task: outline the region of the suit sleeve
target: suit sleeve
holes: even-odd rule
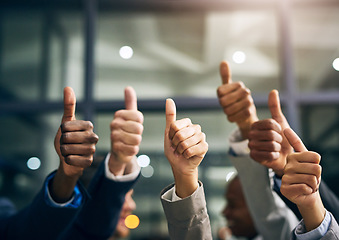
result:
[[[268,168],[267,168],[251,159],[249,155],[249,150],[247,147],[247,141],[237,141],[236,132],[230,137],[230,159],[237,171],[240,179],[247,204],[257,230],[260,235],[265,239],[269,240],[273,239],[278,240],[282,240],[289,239],[292,231],[299,221],[292,211],[289,208],[273,190]],[[246,149],[242,149],[243,155],[240,156],[235,153],[245,146]]]
[[[199,182],[200,185],[196,192],[195,192],[190,196],[186,198],[176,201],[172,201],[171,197],[165,193],[172,188],[174,184],[170,185],[161,191],[161,201],[166,217],[168,224],[168,228],[170,239],[177,240],[192,240],[190,239],[212,240],[212,236],[209,216],[208,216],[205,197],[203,187],[201,182]]]
[[[18,212],[4,218],[0,219],[0,239],[38,239],[57,239],[57,237],[72,221],[77,214],[78,208],[60,207],[54,207],[47,203],[45,196],[47,188],[43,187],[29,206]],[[86,190],[81,186],[79,186],[80,191],[86,196]]]
[[[101,165],[89,186],[89,190],[90,199],[85,204],[70,227],[65,230],[59,239],[71,239],[84,240],[88,239],[105,240],[111,236],[115,229],[119,219],[122,206],[125,200],[126,193],[131,189],[138,179],[140,175],[135,179],[131,181],[119,182],[111,180],[105,177],[105,164],[103,160]]]
[[[271,188],[269,173],[267,168],[254,161],[248,156],[241,157],[231,157],[231,161],[238,172],[243,189],[246,201],[258,232],[262,235],[264,239],[288,239],[293,229],[298,223],[298,219],[294,214],[275,192]]]

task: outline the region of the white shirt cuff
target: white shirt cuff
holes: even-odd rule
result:
[[[48,186],[46,190],[47,194],[47,195],[51,204],[56,207],[64,207],[71,203],[72,203],[72,202],[74,199],[74,194],[71,199],[64,203],[58,203],[54,201],[50,194]]]
[[[111,173],[109,169],[108,164],[111,154],[112,153],[108,153],[105,160],[105,174],[106,178],[107,178],[114,181],[121,182],[133,181],[134,180],[138,177],[139,174],[141,169],[136,160],[137,159],[135,155],[134,159],[131,162],[130,164],[133,164],[131,173],[126,174],[121,176],[116,176],[112,173]]]
[[[175,184],[172,188],[165,192],[162,196],[164,199],[168,199],[172,202],[174,202],[182,200],[183,199],[176,195],[176,189]],[[201,187],[200,183],[198,187],[191,195],[191,196],[198,191],[199,187],[200,189]]]
[[[242,137],[241,133],[239,129],[235,129],[231,134],[229,138],[230,146],[230,147],[237,156],[240,156],[249,155],[250,151],[250,150],[248,147],[248,142],[250,142],[246,139],[245,141]]]

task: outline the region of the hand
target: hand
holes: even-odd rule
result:
[[[274,170],[275,173],[279,176],[283,176],[283,170],[286,164],[286,159],[287,155],[293,152],[292,148],[285,137],[282,132],[285,129],[290,127],[286,119],[281,110],[279,95],[277,90],[272,90],[269,95],[268,102],[269,108],[271,113],[272,119],[263,120],[253,123],[251,129],[249,133],[249,142],[250,154],[251,158],[263,165]]]
[[[142,138],[143,126],[143,114],[137,110],[137,99],[135,91],[132,87],[126,87],[125,92],[125,110],[120,110],[115,113],[114,120],[110,123],[111,133],[111,156],[109,162],[109,168],[112,173],[116,175],[123,175],[126,165],[130,163],[134,157],[139,151],[139,146],[141,142]]]
[[[76,99],[72,88],[66,87],[64,90],[64,113],[62,119],[60,128],[58,130],[54,140],[54,146],[60,160],[60,165],[53,179],[50,192],[54,200],[58,202],[63,202],[68,200],[72,196],[74,188],[78,179],[82,175],[84,168],[90,166],[93,160],[93,156],[95,152],[95,146],[98,140],[98,136],[93,131],[93,124],[88,121],[75,120],[75,111]]]
[[[93,131],[93,125],[91,122],[87,121],[76,120],[75,115],[76,98],[72,88],[66,87],[64,90],[64,113],[62,119],[60,128],[59,128],[55,138],[54,145],[57,153],[60,159],[60,165],[64,172],[68,176],[80,176],[85,168],[91,165],[95,151],[95,146],[98,140],[98,136]]]
[[[287,198],[298,206],[300,212],[303,216],[306,228],[309,231],[319,226],[325,215],[325,210],[320,197],[318,190],[321,178],[321,167],[319,164],[321,158],[319,154],[315,152],[308,151],[296,133],[291,128],[286,128],[284,133],[289,143],[297,153],[292,153],[287,156],[287,163],[284,170],[284,174],[282,178],[281,193]]]
[[[223,85],[219,86],[217,90],[217,94],[219,99],[219,102],[225,113],[227,117],[230,122],[235,122],[238,126],[241,132],[244,139],[248,139],[248,133],[250,130],[252,124],[258,120],[256,109],[250,90],[241,82],[232,82],[231,77],[231,72],[228,63],[223,61],[220,65],[220,73],[222,80]]]
[[[177,195],[182,198],[189,196],[198,188],[198,167],[203,159],[208,149],[208,145],[206,141],[206,136],[201,130],[201,126],[192,124],[190,119],[187,118],[176,121],[176,107],[174,101],[171,99],[166,99],[166,125],[164,141],[164,149],[165,155],[171,165],[174,177],[175,178],[176,190]]]

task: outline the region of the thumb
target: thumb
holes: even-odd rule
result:
[[[289,143],[294,149],[297,152],[306,152],[307,150],[307,149],[300,138],[299,137],[291,128],[287,128],[284,130],[284,134]]]
[[[222,79],[222,83],[225,84],[227,84],[232,83],[231,76],[231,72],[228,62],[224,61],[223,60],[220,64],[220,74]]]
[[[175,121],[176,121],[176,107],[175,103],[172,99],[168,98],[167,100],[166,98],[166,130],[168,130],[169,129],[171,124]]]
[[[131,87],[130,86],[125,88],[125,94],[124,92],[125,98],[125,108],[128,110],[137,110],[137,98],[135,90]]]
[[[62,123],[65,123],[63,122],[68,121],[75,120],[75,115],[76,99],[75,94],[72,88],[70,87],[65,87],[64,90],[64,111],[62,119]]]
[[[279,95],[279,92],[276,90],[272,90],[269,94],[268,100],[268,104],[271,114],[272,118],[278,122],[278,123],[282,123],[282,122],[285,118],[285,117],[282,112],[281,107]]]

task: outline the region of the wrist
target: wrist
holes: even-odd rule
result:
[[[187,174],[184,174],[173,171],[174,179],[175,179],[176,193],[180,198],[185,198],[191,195],[195,192],[199,185],[198,180],[198,171],[197,169]]]
[[[49,191],[51,196],[54,201],[58,203],[62,203],[66,202],[71,199],[73,195],[74,189],[80,176],[81,175],[71,175],[73,176],[66,175],[64,171],[59,167],[60,168],[56,171],[55,175],[50,181],[48,185]]]
[[[317,192],[317,197],[313,204],[306,206],[298,205],[299,212],[300,212],[303,218],[304,222],[307,232],[317,228],[322,222],[324,219],[326,212],[320,197],[319,192]]]
[[[125,170],[127,163],[122,162],[118,160],[118,158],[115,153],[111,152],[110,157],[108,163],[108,167],[110,172],[116,176],[120,176],[124,175]]]
[[[251,129],[251,125],[255,122],[259,120],[257,116],[253,117],[252,117],[246,120],[241,122],[237,122],[237,124],[243,138],[244,139],[248,139],[248,136]]]

